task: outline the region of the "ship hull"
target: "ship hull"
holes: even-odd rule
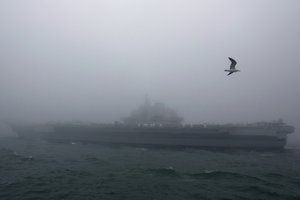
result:
[[[210,148],[233,148],[268,149],[282,149],[286,144],[286,137],[280,138],[274,136],[276,130],[262,129],[246,129],[202,128],[149,128],[127,127],[102,127],[80,126],[56,126],[46,130],[37,130],[33,128],[18,128],[17,132],[21,138],[32,138],[49,140],[53,141],[68,142],[98,143],[115,144],[135,145],[142,146],[177,147]],[[238,134],[246,132],[248,134]]]

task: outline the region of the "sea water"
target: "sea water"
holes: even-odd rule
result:
[[[205,150],[188,148],[184,149],[172,149],[162,148],[158,149],[126,146],[113,146],[90,144],[84,144],[75,142],[65,143],[58,143],[41,140],[24,140],[16,138],[0,138],[0,200],[66,199],[70,200],[85,199],[112,199],[145,200],[225,199],[300,199],[300,148],[291,148],[279,151],[228,150],[224,151],[216,150]]]

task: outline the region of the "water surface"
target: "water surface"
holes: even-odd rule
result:
[[[27,140],[8,138],[0,138],[0,200],[52,199],[129,199],[161,200],[192,199],[300,199],[300,149],[292,148],[281,151],[250,151],[240,150],[216,151],[196,149],[158,149],[122,146],[114,146],[74,143],[57,143],[40,140]]]

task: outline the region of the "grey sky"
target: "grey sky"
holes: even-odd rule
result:
[[[63,0],[0,0],[0,65],[1,117],[5,120],[74,120],[111,122],[125,116],[142,101],[146,94],[154,101],[164,102],[175,109],[189,122],[214,122],[218,123],[237,122],[252,122],[282,118],[287,122],[300,128],[300,41],[300,28],[299,24],[300,14],[300,0],[209,0],[203,1],[193,0]],[[228,77],[224,71],[229,65],[228,55],[239,61],[237,67],[242,71]],[[295,134],[291,138],[300,138]]]

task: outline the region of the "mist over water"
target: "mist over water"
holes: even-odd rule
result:
[[[0,0],[0,199],[210,199],[251,199],[259,197],[263,199],[299,199],[299,166],[300,93],[298,87],[300,83],[300,25],[300,1],[294,0],[226,0],[153,0],[149,1],[131,0],[91,0],[87,1],[79,0]],[[31,124],[78,121],[92,123],[111,123],[127,118],[147,97],[154,106],[163,103],[187,123],[210,123],[214,124],[245,123],[283,119],[286,123],[296,127],[295,133],[289,135],[287,149],[278,152],[234,151],[210,151],[195,149],[174,150],[127,147],[111,147],[99,145],[84,144],[74,141],[67,143],[48,142],[37,138],[30,140],[20,139],[10,128],[11,124]],[[223,71],[231,65],[228,57],[234,58],[240,71],[229,76]]]
[[[143,2],[135,0],[123,1],[82,1],[78,0],[48,1],[11,1],[5,0],[0,2],[0,24],[1,29],[0,42],[0,58],[1,62],[0,85],[1,98],[0,103],[2,121],[29,121],[33,122],[62,121],[74,120],[100,122],[112,122],[128,115],[148,95],[153,102],[162,102],[177,110],[187,123],[241,123],[276,120],[280,118],[299,129],[300,119],[300,97],[297,85],[299,85],[299,58],[300,48],[298,36],[300,32],[298,24],[299,14],[298,10],[299,2],[291,0],[285,1],[240,1],[232,0],[224,2],[216,0],[210,1],[159,1]],[[229,67],[229,56],[237,60],[237,68],[242,71],[227,77],[224,70]],[[292,134],[292,142],[299,141],[297,134]]]

